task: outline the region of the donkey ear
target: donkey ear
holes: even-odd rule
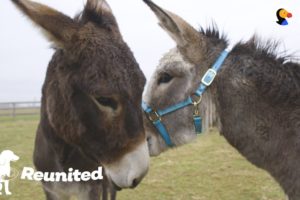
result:
[[[104,0],[87,0],[87,2],[85,6],[85,8],[80,19],[83,22],[91,22],[95,23],[99,27],[111,30],[115,33],[119,33],[119,30],[118,25],[110,7],[108,3]]]
[[[88,0],[86,5],[90,8],[93,8],[96,12],[100,14],[104,12],[111,13],[112,13],[112,10],[108,3],[104,0]]]
[[[69,17],[47,6],[28,0],[12,0],[13,3],[27,16],[44,31],[47,38],[52,42],[54,42],[55,46],[62,47],[71,40],[72,36],[77,32],[78,27],[75,21]]]
[[[150,0],[143,0],[151,9],[155,13],[159,20],[159,24],[172,38],[176,42],[178,47],[181,52],[188,60],[193,63],[198,63],[201,58],[201,53],[205,48],[206,45],[204,36],[196,30],[189,24],[179,16],[173,13],[163,9],[154,3]]]

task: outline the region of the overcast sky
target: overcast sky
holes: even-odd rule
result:
[[[246,40],[255,33],[266,39],[273,38],[282,41],[282,47],[292,53],[300,57],[300,1],[298,0],[226,0],[153,0],[158,4],[169,10],[174,12],[181,16],[193,25],[197,30],[200,25],[206,27],[213,20],[216,22],[222,32],[226,33],[232,43],[242,40]],[[0,0],[0,102],[13,101],[25,101],[40,100],[41,89],[45,76],[46,69],[53,52],[49,47],[50,45],[42,35],[12,4],[10,0]],[[125,40],[129,44],[137,59],[147,78],[150,78],[162,55],[175,45],[165,32],[163,32],[157,24],[157,20],[153,14],[145,4],[140,0],[107,0],[111,6],[116,17]],[[74,16],[77,13],[82,10],[85,0],[39,0],[39,2],[49,5],[70,16]],[[275,23],[276,19],[276,10],[282,7],[293,13],[293,17],[289,21],[290,25],[283,27]]]

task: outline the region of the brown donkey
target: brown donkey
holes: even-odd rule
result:
[[[71,168],[81,171],[91,172],[97,170],[100,165],[104,166],[108,178],[116,188],[133,188],[137,186],[147,172],[149,163],[149,156],[143,124],[141,104],[143,88],[145,83],[145,78],[131,51],[123,40],[116,21],[108,4],[103,0],[88,0],[82,13],[73,19],[47,6],[27,0],[11,0],[19,9],[44,31],[48,39],[54,44],[56,51],[49,65],[42,93],[41,120],[37,131],[34,155],[34,163],[38,171],[47,172],[67,172]],[[83,200],[98,200],[101,193],[101,181],[89,181],[87,182],[59,182],[53,183],[43,182],[43,187],[48,200],[56,200],[69,199],[72,195]]]
[[[269,172],[282,187],[290,200],[300,200],[300,65],[278,57],[274,53],[275,44],[259,42],[255,37],[245,43],[239,43],[231,51],[218,72],[214,82],[205,91],[202,96],[202,101],[199,105],[200,114],[204,121],[204,129],[216,119],[220,132],[227,140],[234,147],[251,162],[257,166]],[[154,12],[158,18],[161,26],[177,43],[177,47],[165,55],[151,80],[145,95],[145,102],[158,113],[151,113],[150,117],[155,123],[162,122],[169,135],[173,145],[180,145],[188,142],[196,138],[193,116],[196,110],[193,105],[182,108],[163,116],[158,116],[171,106],[179,103],[190,97],[195,102],[199,100],[194,94],[198,89],[204,75],[220,56],[227,47],[227,41],[214,29],[196,31],[192,26],[176,15],[155,5],[152,1],[144,0]],[[157,130],[150,121],[146,120],[145,128],[148,136],[150,155],[156,155],[169,148]],[[211,78],[203,80],[202,85]],[[209,75],[214,73],[211,69]]]

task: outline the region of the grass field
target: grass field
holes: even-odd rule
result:
[[[123,200],[284,200],[285,198],[281,189],[267,173],[253,166],[242,157],[231,147],[227,143],[215,130],[211,130],[208,134],[201,135],[196,142],[167,152],[158,157],[151,160],[151,166],[149,174],[139,187],[134,190],[124,190],[118,194],[118,199]],[[8,118],[0,120],[0,152],[5,149],[10,149],[22,158],[11,166],[20,171],[25,166],[29,167],[32,166],[32,156],[34,136],[38,121],[37,117],[32,116],[27,118],[23,117],[12,120]],[[26,181],[21,181],[18,177],[11,182],[11,190],[13,194],[11,197],[0,196],[0,200],[45,200],[40,184]]]

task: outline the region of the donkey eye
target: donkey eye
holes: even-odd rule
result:
[[[169,74],[167,73],[163,73],[158,80],[158,85],[168,83],[174,78]]]
[[[115,110],[118,108],[118,104],[113,98],[103,97],[98,97],[97,99],[96,97],[97,102],[101,105],[106,107],[110,107]]]

